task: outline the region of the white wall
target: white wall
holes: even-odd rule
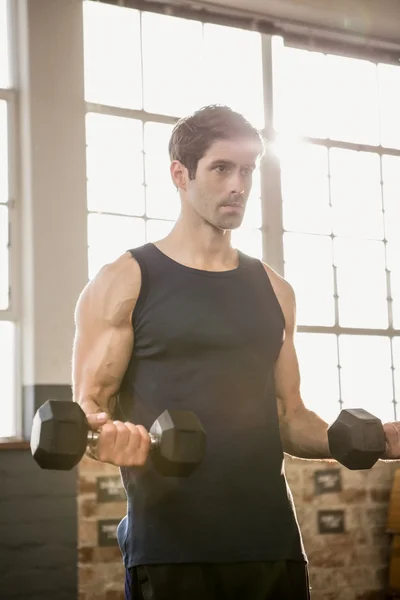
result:
[[[22,230],[21,243],[22,333],[23,357],[22,374],[24,386],[42,384],[69,384],[71,379],[71,355],[74,327],[73,317],[76,300],[87,279],[87,222],[86,203],[85,114],[82,54],[83,50],[83,37],[82,8],[80,0],[19,0],[14,4],[17,11],[20,76],[17,86],[20,96],[21,135],[20,170],[21,187],[16,201],[20,208]]]

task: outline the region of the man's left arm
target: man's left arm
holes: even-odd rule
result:
[[[331,459],[327,433],[328,424],[314,412],[306,408],[301,396],[300,389],[301,380],[298,361],[294,343],[296,327],[296,313],[295,296],[292,288],[287,282],[281,281],[280,285],[284,285],[284,290],[280,297],[281,304],[285,319],[285,337],[275,368],[275,386],[277,398],[280,429],[284,452],[296,457],[306,459]]]
[[[306,459],[333,460],[330,453],[327,432],[329,425],[314,412],[306,408],[300,393],[301,376],[294,341],[296,330],[296,304],[294,291],[287,281],[282,280],[279,284],[283,287],[283,291],[279,296],[280,302],[285,318],[285,338],[275,366],[275,386],[277,398],[280,429],[284,452],[298,458]],[[395,460],[400,459],[400,422],[383,424],[386,437],[387,447],[383,460]],[[321,396],[321,402],[325,401]]]

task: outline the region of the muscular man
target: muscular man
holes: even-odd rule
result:
[[[93,429],[101,431],[96,451],[97,459],[120,467],[128,501],[127,514],[118,528],[118,538],[126,569],[126,599],[163,600],[301,600],[309,598],[307,560],[284,470],[284,452],[304,459],[330,459],[326,422],[305,407],[300,394],[300,378],[294,343],[296,321],[293,287],[267,265],[232,248],[230,232],[241,225],[252,183],[252,175],[263,152],[262,138],[246,119],[228,108],[210,106],[176,123],[170,142],[171,176],[181,198],[181,214],[168,237],[127,252],[99,272],[83,291],[76,307],[76,334],[73,357],[74,398],[83,408]],[[150,444],[148,430],[160,413],[173,407],[195,411],[207,433],[206,456],[196,470],[187,478],[166,477],[159,474],[148,458]],[[387,424],[388,457],[399,456],[398,428]]]

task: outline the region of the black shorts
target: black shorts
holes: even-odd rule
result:
[[[307,564],[302,562],[288,561],[277,561],[275,562],[254,562],[219,564],[204,563],[200,564],[167,564],[139,566],[126,570],[125,589],[125,600],[309,600],[310,596]]]

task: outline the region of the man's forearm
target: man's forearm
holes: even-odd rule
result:
[[[329,448],[327,432],[328,428],[328,424],[315,413],[305,408],[301,408],[294,412],[289,414],[284,414],[280,416],[280,431],[284,452],[295,457],[304,459],[327,460],[332,459]]]

